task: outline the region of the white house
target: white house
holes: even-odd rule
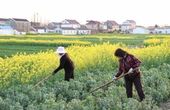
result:
[[[24,29],[15,29],[14,32],[15,35],[26,35],[26,33]]]
[[[87,28],[77,28],[77,34],[82,34],[80,35],[85,34],[91,34],[91,30]]]
[[[56,30],[57,26],[47,26],[46,29],[47,29],[47,33],[56,33]]]
[[[32,27],[30,27],[30,33],[36,33],[36,29],[35,29]]]
[[[152,33],[156,33],[155,30],[155,26],[150,26],[146,28],[150,31],[150,35]]]
[[[48,26],[52,26],[61,27],[61,22],[52,22],[48,24]]]
[[[131,25],[129,24],[122,24],[120,25],[121,31],[125,31],[129,30]]]
[[[156,27],[155,32],[155,33],[159,33],[168,34],[170,33],[170,29],[157,29]]]
[[[149,34],[151,32],[149,30],[143,27],[135,27],[137,28],[133,29],[133,34]]]
[[[101,23],[103,24],[102,29],[106,31],[108,29],[107,22],[103,22],[105,23]]]
[[[136,28],[136,22],[133,20],[127,20],[123,22],[124,23],[120,25],[121,27],[121,31],[125,31],[130,32],[129,30],[132,30]]]
[[[59,27],[61,28],[57,28],[55,29],[56,33],[62,34],[65,35],[76,35],[77,33],[76,29],[75,29],[71,27]]]
[[[33,27],[36,31],[36,33],[43,34],[47,33],[47,28],[43,26],[39,26],[37,27]]]
[[[9,26],[10,24],[10,19],[2,18],[0,18],[0,26]]]
[[[170,26],[164,26],[165,29],[170,29]]]
[[[64,19],[66,20],[62,21],[61,26],[63,28],[70,28],[68,27],[73,28],[80,28],[80,24],[75,20]]]
[[[14,31],[13,28],[12,28],[9,26],[0,26],[0,35],[14,35]]]

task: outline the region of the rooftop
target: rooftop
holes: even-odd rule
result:
[[[13,20],[18,21],[30,22],[26,19],[25,19],[13,18]]]
[[[0,29],[14,29],[9,26],[0,26]]]

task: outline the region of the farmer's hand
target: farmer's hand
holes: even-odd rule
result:
[[[54,73],[56,72],[52,72],[52,75],[56,74]]]
[[[133,68],[130,68],[128,72],[128,74],[132,73],[133,72]]]
[[[113,79],[114,84],[115,83],[117,78],[117,77],[114,76]]]

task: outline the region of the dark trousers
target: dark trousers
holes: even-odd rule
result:
[[[73,80],[74,78],[74,70],[68,70],[70,71],[65,71],[65,81],[69,81],[71,77]]]
[[[129,76],[125,77],[126,89],[126,93],[128,98],[132,98],[133,96],[133,84],[134,84],[138,94],[141,101],[144,99],[145,99],[145,95],[143,90],[142,87],[141,81],[141,77],[140,73],[139,73],[135,75],[130,77]]]

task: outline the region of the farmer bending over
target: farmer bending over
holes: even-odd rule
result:
[[[59,54],[58,55],[60,60],[60,64],[57,69],[54,70],[52,74],[54,75],[56,73],[60,70],[64,68],[65,74],[65,80],[68,81],[70,80],[70,78],[74,79],[74,69],[75,67],[73,62],[70,58],[68,54],[64,49],[64,47],[58,47],[57,51],[55,53]]]
[[[145,99],[145,95],[143,89],[142,90],[141,77],[139,67],[141,65],[141,61],[131,54],[130,54],[123,50],[119,48],[115,51],[115,55],[119,60],[119,67],[118,72],[116,76],[114,76],[113,81],[115,82],[116,79],[124,72],[124,73],[128,73],[129,74],[125,76],[126,92],[128,98],[132,98],[133,94],[133,84],[134,84],[141,101],[144,99]],[[136,68],[138,69],[135,69]],[[134,69],[136,70],[133,70]]]

